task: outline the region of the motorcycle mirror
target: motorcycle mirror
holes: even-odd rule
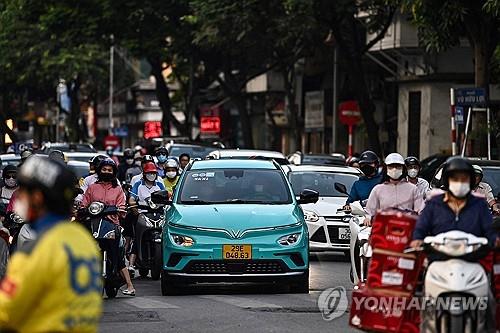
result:
[[[335,182],[334,184],[334,188],[339,192],[343,194],[344,194],[348,195],[346,186],[345,185],[341,183]]]
[[[319,193],[316,191],[308,189],[304,189],[300,194],[300,196],[298,202],[300,204],[316,203],[319,199]]]
[[[173,203],[172,202],[169,198],[168,191],[164,191],[166,190],[162,191],[157,191],[151,194],[151,201],[156,204],[170,205]]]

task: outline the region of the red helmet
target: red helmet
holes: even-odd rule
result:
[[[143,165],[143,171],[144,173],[153,172],[157,172],[157,170],[156,165],[152,162],[148,162]]]

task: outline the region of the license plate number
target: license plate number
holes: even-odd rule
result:
[[[252,259],[252,246],[250,245],[223,245],[223,259],[228,260],[248,260]]]
[[[344,240],[350,240],[351,236],[350,229],[348,228],[339,228],[339,239]]]

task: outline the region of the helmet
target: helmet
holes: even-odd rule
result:
[[[113,154],[114,150],[113,146],[109,145],[107,146],[106,146],[105,150],[108,155]]]
[[[113,174],[116,175],[118,171],[116,163],[110,158],[107,157],[101,161],[96,169],[97,174],[99,174],[104,166],[112,166],[113,170]]]
[[[52,212],[64,215],[69,215],[76,192],[77,179],[75,175],[66,165],[53,160],[37,156],[33,156],[24,162],[19,171],[17,179],[21,188],[26,188],[32,190],[36,189],[41,191],[45,197],[45,202],[47,209]]]
[[[346,161],[346,165],[351,166],[355,163],[359,163],[359,158],[355,156],[350,156],[352,157],[348,157]]]
[[[155,149],[155,155],[159,155],[159,154],[163,153],[167,155],[168,155],[168,151],[165,147],[161,146]]]
[[[94,155],[89,161],[89,163],[94,167],[92,168],[97,169],[102,161],[108,157],[104,155]]]
[[[384,161],[386,165],[394,164],[405,165],[405,162],[403,158],[400,154],[396,153],[392,153],[386,156],[385,161]]]
[[[157,170],[156,165],[152,162],[146,162],[143,167],[143,171],[144,173],[153,172],[157,172]]]
[[[361,164],[365,163],[367,164],[376,163],[378,166],[379,160],[379,159],[377,155],[372,151],[369,150],[362,153],[359,158],[359,163]]]
[[[134,157],[134,151],[130,148],[128,148],[124,150],[123,155],[124,159],[133,159]]]
[[[169,159],[168,159],[166,163],[165,168],[174,168],[178,169],[179,167],[179,165],[176,159],[171,158]]]
[[[134,148],[135,152],[138,152],[142,150],[144,148],[140,145],[136,145]]]
[[[24,160],[33,155],[33,154],[32,150],[28,149],[26,149],[22,151],[21,156],[21,160]]]
[[[142,158],[142,162],[143,164],[149,162],[153,162],[154,164],[154,159],[152,155],[144,155]]]
[[[6,165],[3,170],[2,174],[2,178],[5,179],[8,172],[9,173],[17,173],[17,167],[13,165]]]
[[[441,179],[441,183],[444,185],[445,189],[448,189],[449,183],[449,178],[453,172],[464,172],[470,175],[470,184],[471,188],[474,188],[475,180],[475,174],[474,169],[471,163],[467,160],[461,157],[455,156],[447,159],[443,168]]]
[[[478,165],[473,165],[473,168],[476,175],[481,175],[482,177],[483,173],[483,169]]]
[[[404,160],[405,164],[407,167],[415,165],[419,167],[420,169],[421,165],[420,162],[416,157],[410,156]]]
[[[62,151],[58,150],[54,150],[49,153],[48,158],[54,161],[61,162],[59,163],[64,163],[66,162],[64,153]]]
[[[139,160],[137,159],[142,159],[142,154],[139,152],[135,152],[134,157],[134,159]]]

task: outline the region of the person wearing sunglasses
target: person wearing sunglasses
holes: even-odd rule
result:
[[[0,219],[2,221],[5,214],[10,201],[13,194],[18,188],[17,177],[17,167],[13,165],[8,165],[4,167],[2,174],[3,184],[0,188]]]

